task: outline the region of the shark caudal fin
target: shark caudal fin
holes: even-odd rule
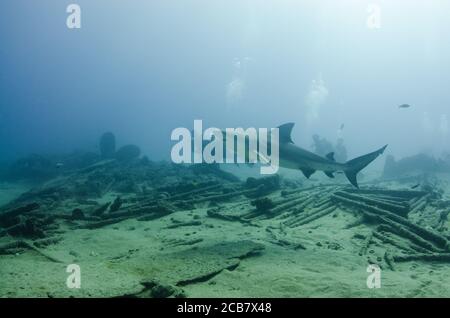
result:
[[[376,151],[356,158],[346,162],[345,164],[346,168],[344,171],[346,176],[352,185],[359,188],[357,181],[357,173],[367,166],[379,156],[383,153],[387,146],[386,144],[385,146]]]

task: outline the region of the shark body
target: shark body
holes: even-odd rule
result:
[[[278,145],[278,164],[280,167],[302,171],[305,177],[309,179],[311,175],[317,171],[323,171],[329,178],[334,178],[334,173],[339,172],[343,172],[351,184],[358,188],[357,173],[367,166],[379,156],[383,153],[387,145],[375,151],[348,161],[344,163],[339,163],[334,160],[334,153],[332,152],[323,157],[295,145],[291,138],[291,133],[295,123],[286,123],[278,127],[278,140],[277,145],[273,144],[270,136],[267,141],[269,150]],[[246,147],[244,157],[240,162],[249,163],[249,154],[251,150],[260,160],[264,164],[271,165],[271,158],[260,152],[259,149],[250,150]],[[223,154],[228,153],[234,158],[234,156],[240,157],[237,152],[236,143],[233,148],[226,147]],[[234,132],[231,137],[239,136],[246,139],[246,143],[250,143],[250,137],[243,132]],[[222,131],[223,138],[223,145],[225,144],[228,132]],[[258,136],[255,135],[252,139],[253,143],[258,144]]]
[[[294,126],[294,123],[288,123],[278,127],[279,131],[279,166],[290,169],[301,170],[307,179],[316,171],[323,171],[329,178],[334,178],[333,172],[343,172],[353,186],[358,187],[357,177],[357,173],[368,165],[384,152],[387,146],[387,145],[375,151],[348,161],[345,163],[339,163],[334,160],[334,152],[330,153],[324,157],[318,155],[304,149],[294,144],[291,138],[291,132]]]

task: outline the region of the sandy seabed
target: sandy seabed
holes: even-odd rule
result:
[[[180,210],[152,219],[127,218],[122,221],[92,229],[80,227],[82,220],[60,219],[51,243],[31,249],[26,248],[0,255],[0,297],[119,297],[123,296],[144,297],[450,297],[450,267],[447,262],[415,260],[395,263],[395,268],[390,268],[385,261],[386,250],[395,253],[395,246],[387,245],[374,238],[365,249],[364,245],[374,229],[372,225],[362,222],[358,211],[349,211],[338,204],[330,213],[304,224],[290,227],[282,225],[296,211],[268,217],[226,218],[222,216],[241,216],[253,211],[249,199],[243,195],[213,204],[207,200],[188,210]],[[67,288],[67,280],[70,274],[66,271],[68,264],[77,264],[80,269],[80,289]],[[369,263],[380,264],[380,288],[368,288],[367,281],[370,274],[367,270]],[[27,190],[16,185],[2,184],[2,204]],[[428,214],[433,213],[434,208],[426,208],[408,217],[413,221],[429,220]],[[97,200],[99,204],[111,201],[120,194],[107,191]],[[264,196],[276,202],[286,197],[281,189]],[[383,184],[383,188],[405,188],[404,184],[390,183]],[[13,240],[9,234],[0,238],[0,246]],[[306,207],[302,213],[309,214],[308,209],[314,211],[315,207]],[[332,192],[325,187],[320,193]],[[448,198],[448,188],[442,198]]]

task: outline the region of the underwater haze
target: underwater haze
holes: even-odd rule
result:
[[[0,298],[131,297],[148,298],[225,297],[295,297],[450,297],[450,89],[450,1],[446,0],[69,0],[0,0]],[[241,128],[270,129],[270,142],[259,144],[265,135],[243,135],[241,141],[258,141],[258,148],[242,153],[256,157],[262,165],[209,162],[204,152],[197,163],[178,159],[201,144],[219,159],[221,147],[200,138],[193,125],[200,120],[206,128]],[[281,168],[277,173],[263,174],[266,162]],[[228,147],[233,157],[240,152]],[[258,311],[270,311],[270,307],[262,306]],[[224,141],[221,134],[214,142]]]
[[[312,133],[336,141],[340,124],[346,124],[342,134],[351,155],[363,153],[389,143],[388,152],[400,157],[422,151],[431,151],[436,155],[449,150],[448,127],[449,93],[445,86],[450,80],[450,44],[444,38],[450,32],[449,1],[376,1],[381,9],[380,29],[367,27],[369,1],[342,0],[338,1],[131,1],[77,1],[82,9],[82,29],[67,29],[66,24],[68,2],[36,1],[2,1],[0,64],[1,68],[0,127],[1,159],[13,159],[34,152],[56,152],[95,148],[98,135],[105,131],[115,131],[119,144],[138,143],[147,155],[156,159],[168,159],[171,145],[170,132],[177,127],[193,127],[193,119],[202,119],[207,127],[275,127],[286,122],[296,122],[293,139],[306,148],[310,147]],[[411,109],[398,109],[404,103],[411,104]]]

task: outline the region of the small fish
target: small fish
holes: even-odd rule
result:
[[[419,187],[420,185],[420,183],[417,184],[411,187],[411,189],[415,189]]]
[[[343,130],[345,126],[343,122],[340,126],[340,130],[342,131]]]
[[[59,162],[57,163],[56,163],[55,167],[58,169],[64,166],[64,164],[60,162]]]
[[[412,107],[408,104],[403,104],[397,107],[401,108],[408,108]]]

